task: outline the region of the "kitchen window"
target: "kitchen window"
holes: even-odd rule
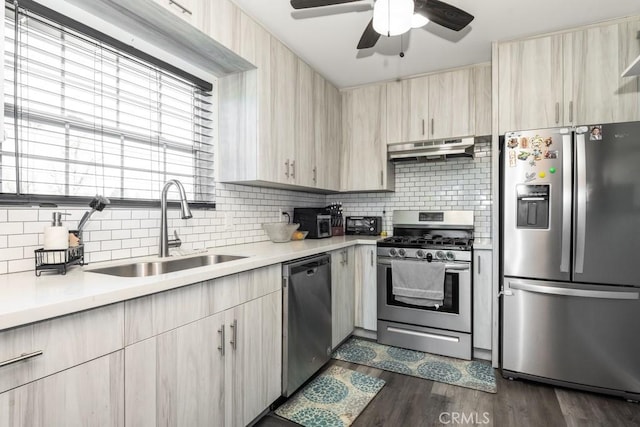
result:
[[[115,204],[146,206],[158,202],[164,181],[174,178],[182,182],[191,201],[206,207],[214,207],[213,140],[213,97],[211,85],[187,74],[157,60],[145,60],[132,54],[133,49],[85,27],[87,33],[81,32],[83,25],[29,2],[24,2],[30,9],[23,9],[21,1],[18,8],[6,2],[4,53],[4,138],[0,143],[0,199],[5,202],[27,202],[84,203],[96,194],[105,195]]]

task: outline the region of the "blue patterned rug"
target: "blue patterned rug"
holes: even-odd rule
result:
[[[332,356],[335,359],[369,366],[384,370],[478,390],[495,394],[497,390],[493,367],[488,363],[477,361],[470,361],[434,355],[427,353],[384,345],[353,337],[337,349]]]
[[[336,366],[332,366],[300,390],[275,411],[277,415],[307,427],[343,427],[350,426],[353,422],[386,383],[382,380],[352,370]]]

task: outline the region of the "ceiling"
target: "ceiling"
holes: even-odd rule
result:
[[[640,14],[640,4],[635,0],[533,0],[524,1],[504,0],[443,0],[476,16],[468,27],[457,33],[432,23],[403,35],[389,38],[382,37],[374,48],[358,51],[356,46],[372,15],[373,0],[364,0],[353,3],[296,11],[290,5],[289,0],[231,0],[255,19],[311,66],[339,88],[354,86],[489,61],[491,57],[491,42],[512,39],[564,29],[614,18]],[[405,57],[400,59],[401,42]]]

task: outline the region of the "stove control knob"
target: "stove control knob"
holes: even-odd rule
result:
[[[430,252],[426,254],[426,259],[428,262],[432,262],[433,258],[432,252],[431,254]]]
[[[439,259],[444,259],[445,257],[445,255],[443,251],[437,251],[436,254],[436,258]]]
[[[420,259],[424,259],[425,258],[425,254],[424,250],[420,249],[416,251],[416,257]]]
[[[405,257],[406,253],[406,250],[403,248],[402,248],[398,250],[398,255],[401,257]]]
[[[391,248],[389,251],[389,255],[392,257],[395,257],[397,254],[397,250],[395,248]]]
[[[454,261],[455,259],[455,257],[453,253],[451,252],[447,252],[446,255],[446,259],[449,261]]]

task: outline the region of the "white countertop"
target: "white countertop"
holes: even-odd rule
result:
[[[207,251],[206,254],[240,255],[246,258],[218,264],[148,277],[134,278],[119,277],[90,272],[91,269],[140,261],[155,261],[157,256],[96,263],[83,267],[72,267],[65,276],[44,272],[40,277],[36,277],[34,271],[0,275],[0,330],[123,301],[183,286],[228,275],[359,244],[375,244],[379,237],[342,236],[326,239],[297,241],[285,243],[264,242],[213,248]]]

